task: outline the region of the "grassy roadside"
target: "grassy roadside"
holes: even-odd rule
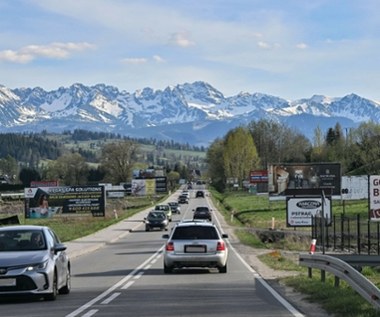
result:
[[[286,209],[285,202],[269,202],[267,196],[255,196],[247,193],[235,192],[223,194],[210,189],[214,203],[224,216],[227,222],[236,227],[235,233],[242,243],[257,248],[266,248],[269,252],[259,257],[262,262],[276,270],[286,270],[299,272],[298,276],[281,278],[280,282],[303,294],[308,301],[317,303],[329,313],[337,317],[371,317],[380,316],[380,312],[376,310],[346,283],[342,280],[339,287],[334,287],[334,276],[326,272],[326,282],[321,282],[320,275],[315,271],[312,278],[307,277],[307,268],[298,265],[297,257],[289,258],[283,250],[294,250],[305,251],[305,245],[298,245],[295,241],[272,244],[262,242],[258,236],[248,228],[261,228],[266,229],[271,227],[273,217],[275,221],[275,228],[282,230],[294,230],[286,227]],[[333,202],[333,214],[344,212],[348,214],[367,213],[367,202],[360,201],[342,205],[338,202]],[[380,269],[364,267],[362,273],[379,287],[380,283]],[[231,217],[232,213],[239,217]]]

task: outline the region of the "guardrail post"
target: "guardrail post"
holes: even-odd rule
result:
[[[324,282],[325,282],[326,276],[326,271],[325,270],[321,270],[321,281]]]
[[[334,287],[339,287],[340,281],[339,277],[335,276],[334,281]]]

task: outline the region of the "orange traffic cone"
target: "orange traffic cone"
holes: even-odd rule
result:
[[[309,252],[310,254],[314,254],[316,249],[316,239],[312,239],[310,247],[310,251]]]

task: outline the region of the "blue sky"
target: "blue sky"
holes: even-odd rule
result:
[[[380,101],[380,1],[374,0],[138,0],[0,0],[0,84],[10,88],[39,87],[49,91],[79,83],[91,86],[101,83],[131,92],[148,87],[161,90],[169,86],[197,81],[205,81],[228,97],[242,92],[264,93],[292,100],[311,97],[315,93],[337,98],[353,92],[367,98]]]

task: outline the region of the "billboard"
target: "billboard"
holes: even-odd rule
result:
[[[342,176],[341,181],[341,196],[342,200],[355,200],[368,199],[368,175],[364,175],[360,176]]]
[[[332,217],[332,212],[331,199],[327,197],[324,198],[320,197],[305,197],[301,198],[287,198],[286,210],[287,226],[290,227],[311,227],[312,223],[312,217],[322,215],[322,209],[324,216],[327,225],[331,225]]]
[[[25,218],[48,218],[60,214],[92,214],[92,216],[105,216],[105,190],[104,186],[71,186],[59,187],[55,186],[53,187],[39,187],[25,188],[24,192],[25,198]]]
[[[253,170],[251,171],[250,172],[250,183],[254,184],[261,183],[268,183],[268,170]]]
[[[326,195],[333,196],[341,196],[341,169],[339,163],[286,163],[282,164],[268,164],[268,186],[269,198],[302,195],[313,195],[313,191],[318,192],[324,191]]]
[[[380,175],[373,175],[369,176],[369,219],[372,221],[380,221]]]

